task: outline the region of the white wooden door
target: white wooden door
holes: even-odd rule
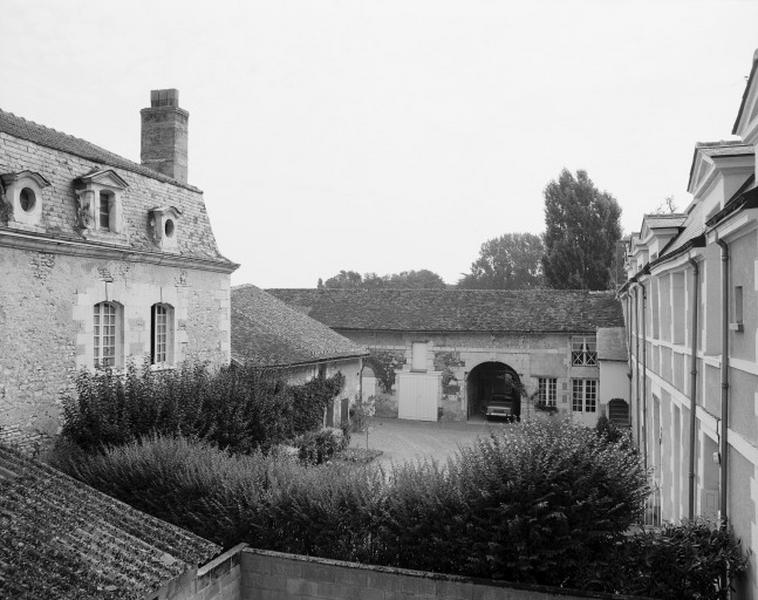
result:
[[[438,401],[441,396],[441,373],[424,373],[404,372],[397,374],[396,378],[398,386],[398,417],[402,419],[429,421],[438,421]]]

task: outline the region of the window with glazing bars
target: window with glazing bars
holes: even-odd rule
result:
[[[597,409],[597,380],[593,379],[572,379],[572,411],[577,412],[585,412],[594,413]]]
[[[94,305],[94,367],[99,368],[111,367],[115,366],[116,356],[117,322],[117,308],[115,304],[110,302],[102,302]]]
[[[539,378],[538,383],[538,401],[547,406],[556,406],[556,400],[557,378]]]
[[[106,230],[110,230],[110,221],[111,203],[114,195],[111,192],[101,191],[99,197],[98,224],[99,229]]]
[[[572,366],[595,366],[597,362],[596,340],[594,336],[574,336],[571,341],[572,346],[571,357],[571,362]]]
[[[151,356],[151,364],[158,364],[167,362],[168,350],[168,318],[169,310],[167,306],[163,304],[156,304],[152,306],[152,313],[151,317],[152,325]]]

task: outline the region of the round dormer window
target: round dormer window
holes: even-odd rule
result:
[[[34,192],[31,188],[26,187],[21,190],[19,197],[19,203],[23,211],[27,213],[31,213],[34,209],[36,204],[36,196]]]
[[[166,219],[164,226],[164,231],[167,238],[171,238],[173,236],[175,228],[174,221],[171,219]]]

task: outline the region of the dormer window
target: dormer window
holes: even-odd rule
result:
[[[113,192],[104,190],[99,192],[98,213],[98,229],[103,230],[111,230],[111,223],[112,211],[111,209],[115,199]]]
[[[182,212],[177,208],[173,206],[151,208],[149,215],[149,223],[152,228],[154,240],[161,250],[168,251],[176,251],[178,247],[177,234],[177,224]]]
[[[16,173],[4,174],[0,176],[5,189],[7,201],[10,206],[12,215],[8,219],[9,224],[36,227],[41,226],[42,209],[43,205],[42,198],[42,189],[51,185],[46,179],[37,173],[29,171],[23,171]]]
[[[121,195],[128,185],[115,171],[99,169],[79,178],[75,182],[75,189],[78,201],[78,225],[83,232],[100,231],[104,232],[119,233],[123,230],[122,218]]]

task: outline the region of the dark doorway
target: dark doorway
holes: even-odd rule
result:
[[[512,401],[513,413],[516,418],[520,418],[521,399],[520,394],[521,385],[519,376],[512,368],[502,362],[485,362],[475,367],[469,374],[467,380],[468,418],[484,418],[487,404],[491,400],[493,395],[504,395]]]

